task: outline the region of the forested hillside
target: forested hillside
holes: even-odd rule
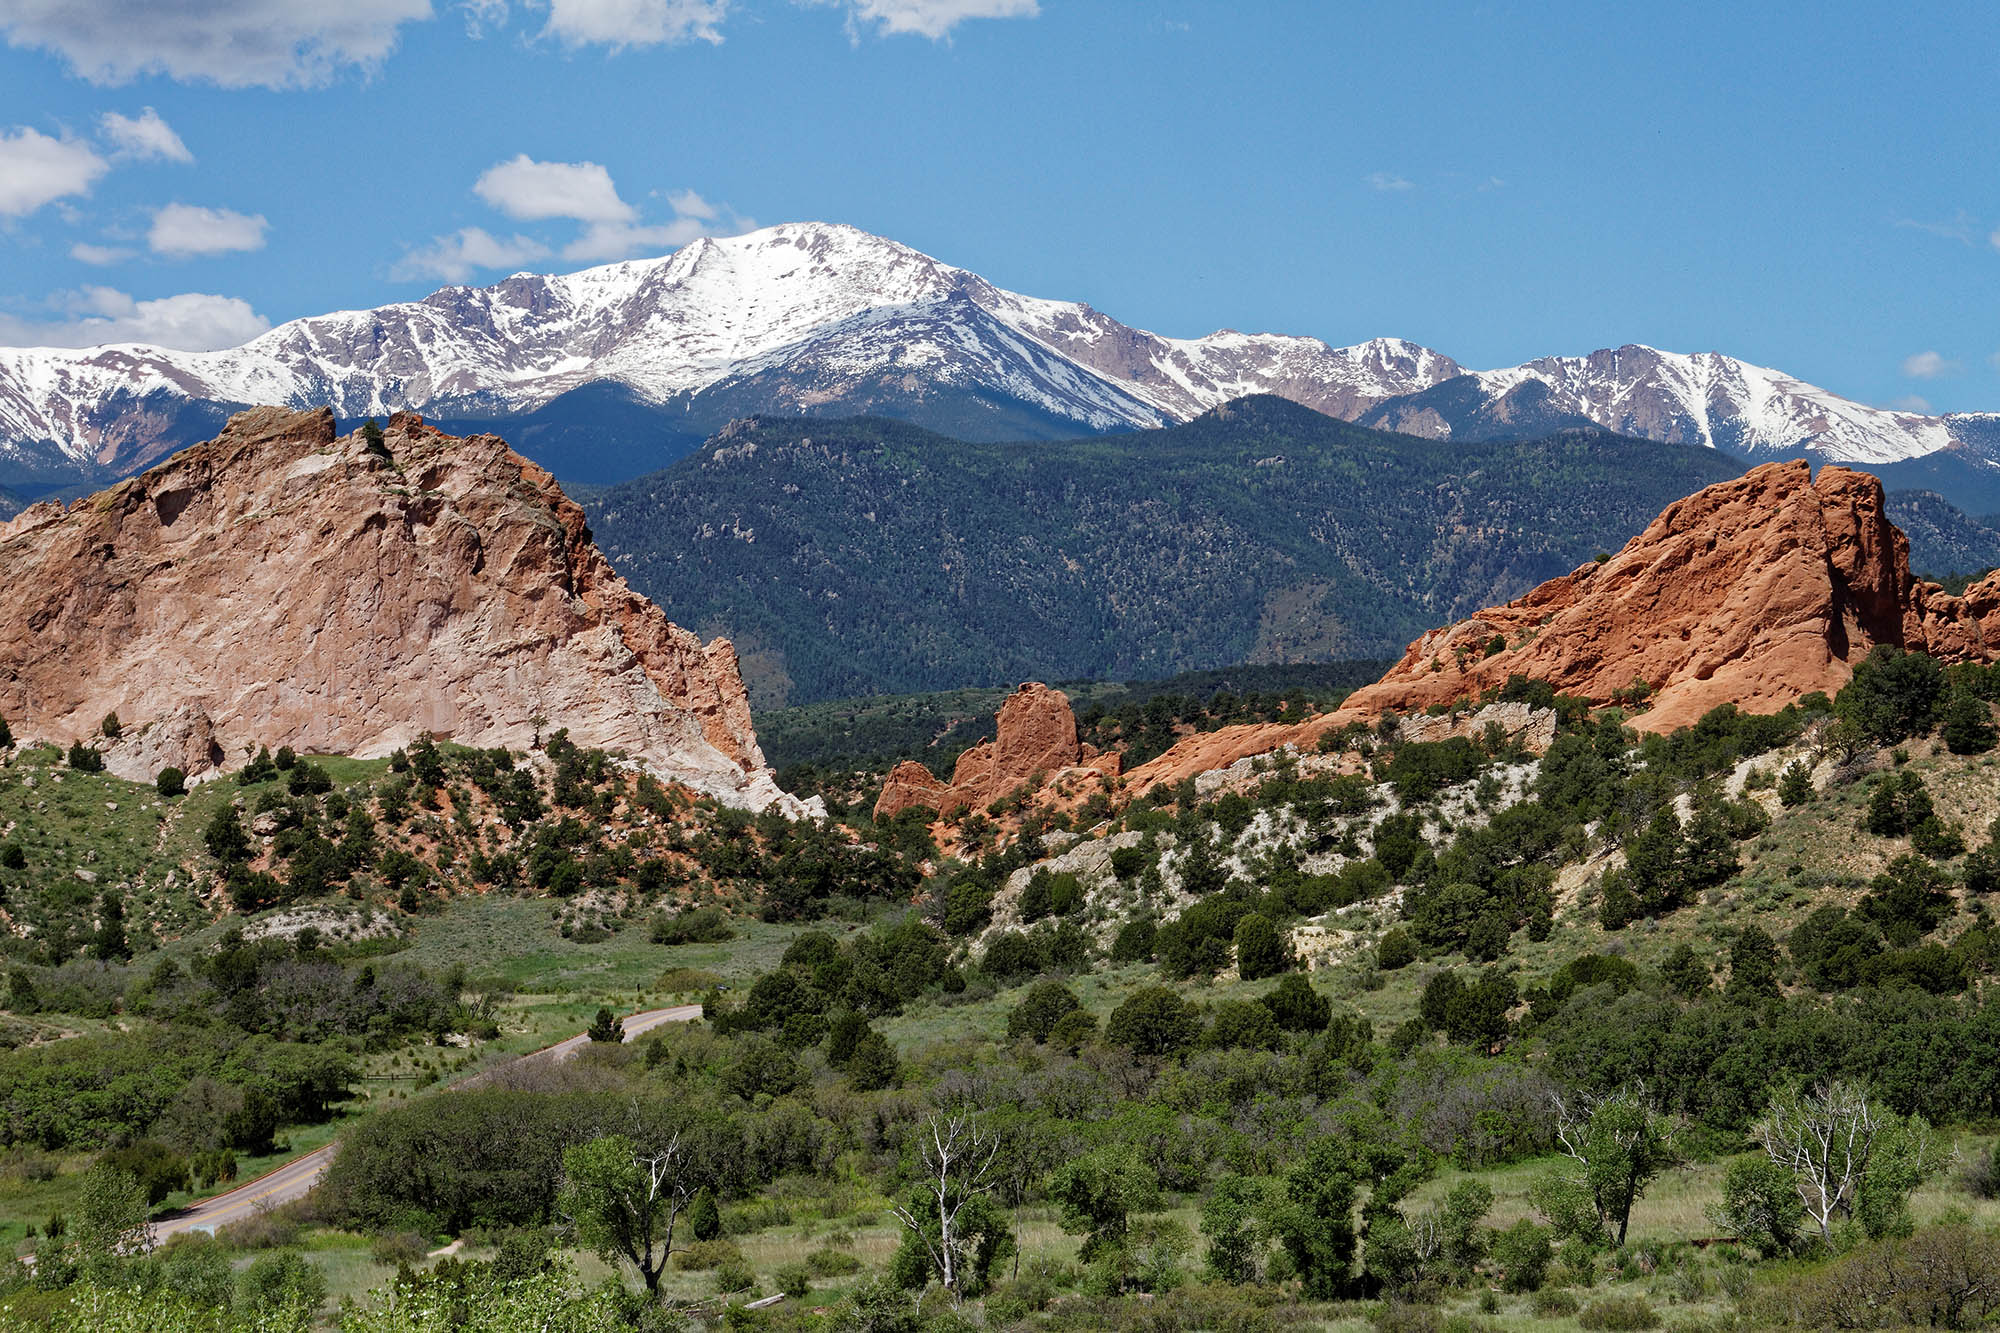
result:
[[[589,506],[595,534],[616,567],[678,622],[735,641],[753,701],[761,710],[842,697],[1013,684],[1022,679],[1122,680],[1247,663],[1316,662],[1397,655],[1421,631],[1509,598],[1628,540],[1670,502],[1742,469],[1720,452],[1575,430],[1524,443],[1455,443],[1364,430],[1268,396],[1242,400],[1178,428],[1082,441],[1002,445],[958,442],[899,422],[756,418],[734,424],[674,468],[602,491]],[[1932,495],[1916,510],[1914,568],[1942,574],[2000,561],[2000,539]]]

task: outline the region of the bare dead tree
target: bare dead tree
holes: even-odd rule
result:
[[[1772,1161],[1794,1172],[1798,1197],[1826,1240],[1831,1241],[1834,1218],[1852,1216],[1884,1126],[1882,1114],[1859,1085],[1836,1080],[1774,1098],[1752,1133]]]
[[[999,1182],[993,1171],[1000,1146],[999,1136],[981,1127],[968,1110],[932,1113],[918,1134],[918,1160],[923,1174],[919,1190],[926,1204],[921,1214],[914,1205],[891,1205],[893,1214],[925,1247],[945,1289],[958,1301],[961,1295],[965,1241],[958,1228],[959,1215],[974,1199],[993,1190]],[[930,1227],[934,1215],[935,1235]]]

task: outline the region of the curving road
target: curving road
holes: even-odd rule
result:
[[[151,1225],[156,1244],[175,1234],[197,1230],[213,1232],[217,1228],[255,1215],[260,1211],[300,1198],[310,1191],[337,1150],[337,1142],[307,1153],[227,1192],[196,1203]],[[702,1006],[695,1004],[645,1011],[623,1018],[624,1039],[627,1043],[664,1024],[699,1020]],[[569,1058],[590,1041],[587,1032],[518,1058],[496,1069],[544,1061],[559,1061]],[[463,1082],[467,1085],[484,1079],[497,1070],[486,1070]]]

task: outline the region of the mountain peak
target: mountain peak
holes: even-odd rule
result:
[[[101,479],[129,473],[210,432],[242,404],[330,405],[346,419],[407,409],[494,422],[537,412],[594,382],[613,384],[677,417],[649,434],[682,441],[750,412],[898,415],[945,432],[992,439],[1098,433],[1185,421],[1245,395],[1271,392],[1328,415],[1431,436],[1482,438],[1588,423],[1632,435],[1761,455],[1809,450],[1824,458],[1882,464],[1972,442],[1967,467],[2000,453],[1994,430],[1967,417],[1940,419],[1863,407],[1779,373],[1713,353],[1682,355],[1636,344],[1472,374],[1448,356],[1401,338],[1383,337],[1341,348],[1312,337],[1221,329],[1202,338],[1170,338],[1123,324],[1084,303],[1025,296],[849,223],[807,220],[692,241],[675,252],[556,275],[515,274],[486,287],[446,286],[420,300],[295,320],[228,351],[0,349],[0,481]]]

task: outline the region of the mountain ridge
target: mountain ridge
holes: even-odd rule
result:
[[[703,238],[669,254],[557,275],[516,274],[486,287],[448,286],[419,300],[292,320],[237,348],[188,354],[128,344],[77,350],[0,348],[0,481],[104,479],[132,472],[213,431],[229,413],[251,403],[331,407],[344,419],[412,409],[455,429],[471,422],[506,428],[590,386],[616,385],[631,395],[638,450],[661,466],[730,420],[749,415],[891,415],[955,435],[997,440],[1109,433],[1181,423],[1237,397],[1270,392],[1333,416],[1437,439],[1522,438],[1585,422],[1637,437],[1706,445],[1754,459],[1798,454],[1886,469],[1928,461],[1931,488],[1982,487],[2000,510],[2000,415],[1921,416],[1859,405],[1787,375],[1712,352],[1688,356],[1636,345],[1473,372],[1439,351],[1390,337],[1339,348],[1306,336],[1219,330],[1200,338],[1169,338],[1125,325],[1086,304],[1020,295],[899,243],[840,224],[792,223],[727,238]],[[578,480],[617,480],[584,439],[566,439],[538,461]]]

